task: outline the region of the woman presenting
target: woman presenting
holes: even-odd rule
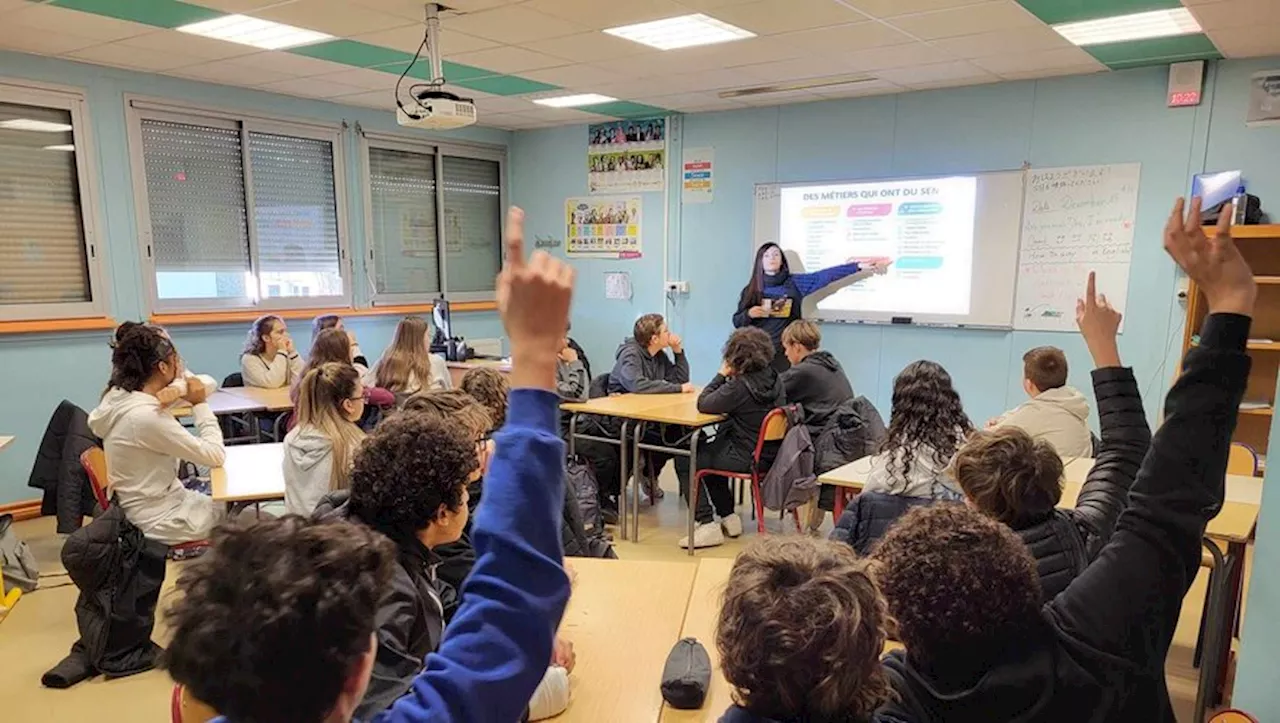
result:
[[[790,365],[783,351],[780,335],[789,323],[801,317],[803,298],[827,286],[864,270],[871,270],[881,275],[886,272],[890,260],[878,258],[861,263],[854,261],[808,273],[792,274],[781,248],[775,243],[769,242],[758,248],[751,277],[741,294],[737,311],[733,317],[734,327],[756,326],[769,334],[775,349],[772,367],[779,372],[786,370]]]

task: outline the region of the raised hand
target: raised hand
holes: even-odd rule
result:
[[[1084,298],[1078,299],[1076,307],[1076,319],[1077,325],[1093,357],[1096,368],[1121,366],[1116,337],[1123,316],[1108,303],[1105,294],[1099,295],[1096,291],[1096,272],[1090,272]]]
[[[1232,209],[1223,208],[1213,237],[1207,237],[1201,223],[1201,200],[1198,196],[1192,199],[1190,211],[1184,214],[1185,200],[1178,197],[1164,230],[1164,247],[1169,254],[1197,285],[1206,297],[1210,312],[1252,315],[1257,289],[1252,271],[1234,243],[1229,232]]]
[[[526,263],[524,256],[524,212],[513,206],[508,214],[505,244],[505,265],[497,280],[497,294],[499,310],[511,344],[512,368],[512,386],[555,390],[555,371],[564,332],[567,326],[575,274],[573,268],[542,251],[536,251]]]

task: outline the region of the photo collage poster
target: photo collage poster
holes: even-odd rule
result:
[[[627,193],[661,191],[665,189],[667,167],[666,120],[661,118],[611,121],[588,126],[588,191],[593,194]]]

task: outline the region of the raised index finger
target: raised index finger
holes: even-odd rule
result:
[[[1096,272],[1091,271],[1088,275],[1086,294],[1085,300],[1088,307],[1094,307],[1097,305],[1096,286]]]
[[[505,265],[510,268],[520,267],[524,265],[524,212],[520,207],[512,206],[508,210],[505,243]]]

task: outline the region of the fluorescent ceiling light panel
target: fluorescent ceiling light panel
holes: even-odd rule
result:
[[[563,108],[576,107],[614,102],[616,98],[598,94],[590,93],[535,99],[533,103],[555,108]]]
[[[603,30],[606,33],[662,50],[668,50],[714,44],[755,37],[754,33],[699,13]]]
[[[72,126],[67,124],[38,120],[21,118],[0,121],[0,128],[11,130],[43,132],[67,132],[72,131]]]
[[[1201,26],[1186,7],[1175,8],[1054,25],[1053,29],[1069,41],[1078,46],[1082,46],[1176,36],[1202,32]]]
[[[60,144],[58,145],[51,145],[43,147],[44,150],[64,151],[71,152],[75,152],[75,146],[72,144]]]
[[[319,32],[243,15],[231,14],[209,20],[181,26],[175,29],[190,34],[272,50],[291,48],[331,40],[333,36]]]

